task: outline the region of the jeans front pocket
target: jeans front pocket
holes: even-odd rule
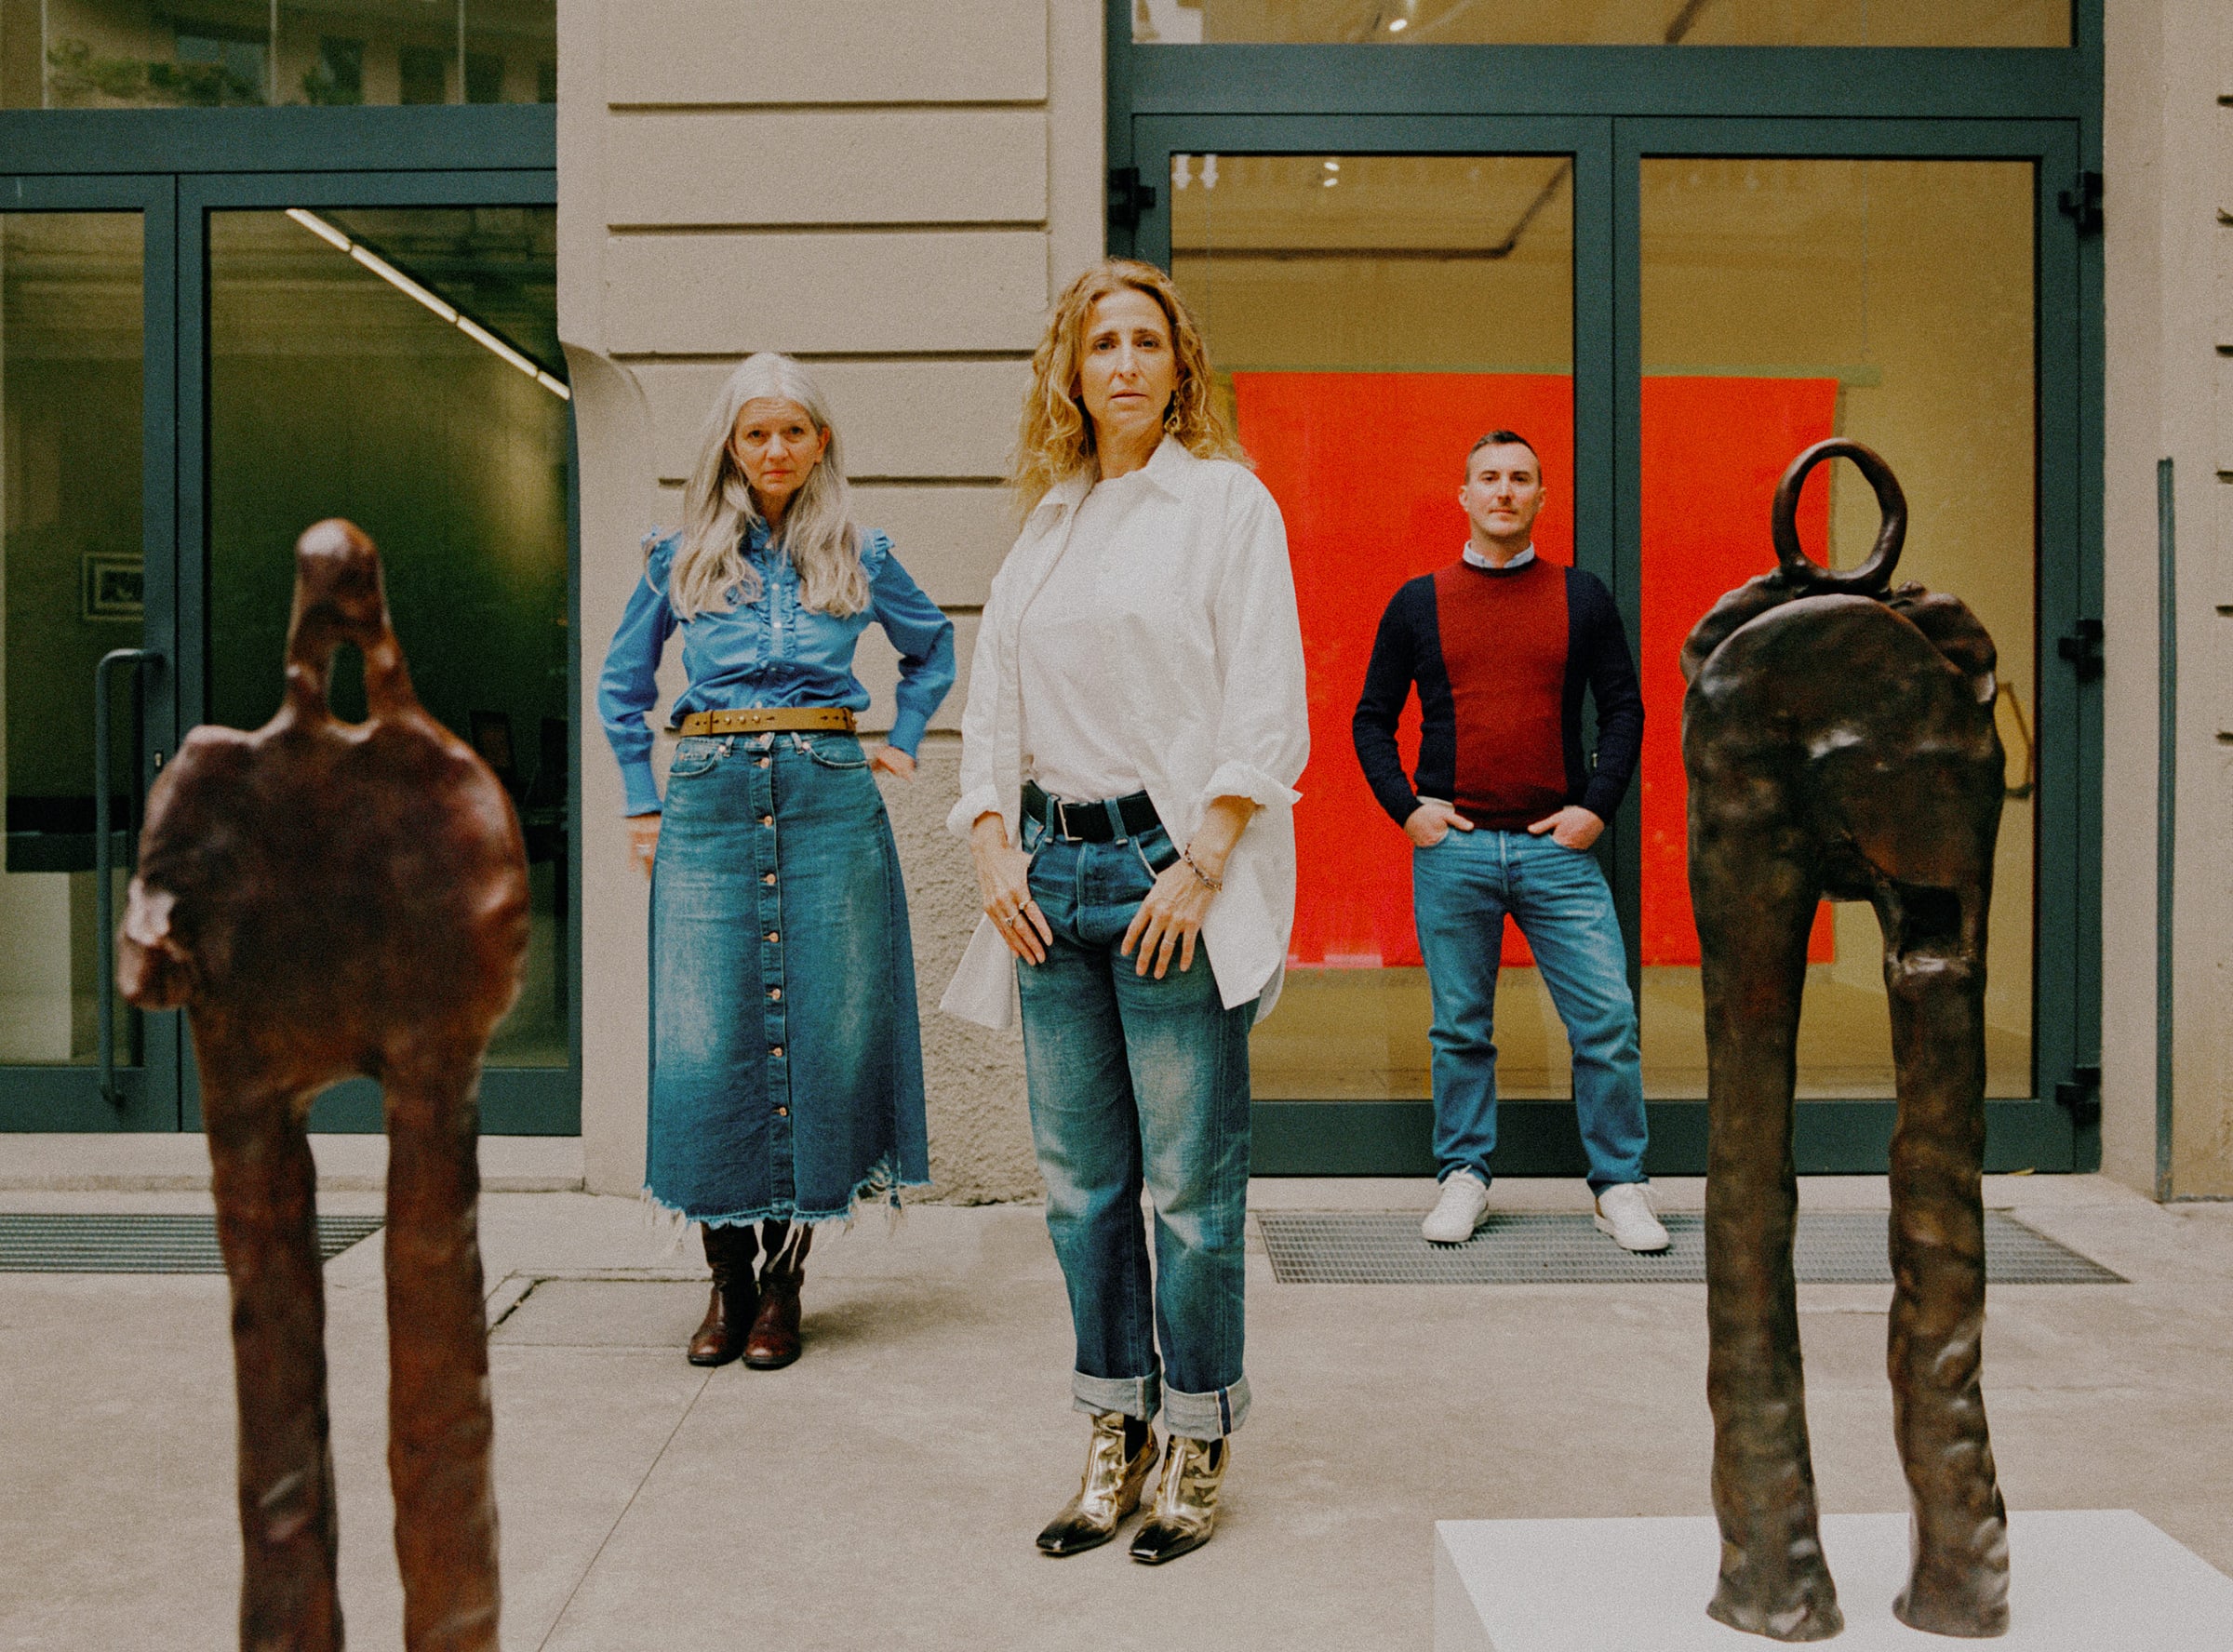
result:
[[[1136,859],[1147,876],[1150,888],[1162,872],[1181,858],[1165,827],[1158,823],[1148,831],[1129,840]]]

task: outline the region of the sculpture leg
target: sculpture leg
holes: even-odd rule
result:
[[[477,1163],[476,1064],[468,1059],[437,1070],[385,1075],[389,1149],[386,1274],[391,1369],[389,1463],[395,1507],[395,1541],[406,1602],[404,1641],[408,1652],[492,1652],[498,1644],[499,1585],[496,1510],[491,1479],[486,1312],[476,1230]]]
[[[1709,1157],[1705,1223],[1709,1332],[1708,1398],[1715,1424],[1713,1499],[1723,1539],[1719,1581],[1707,1612],[1732,1627],[1785,1641],[1825,1640],[1843,1628],[1835,1589],[1821,1550],[1806,1419],[1792,1253],[1798,1203],[1791,1136],[1796,1052],[1808,935],[1818,897],[1814,881],[1778,850],[1772,831],[1720,834],[1706,854],[1693,849],[1691,885],[1701,941],[1709,1064]]]
[[[1891,1152],[1890,1257],[1895,1283],[1887,1349],[1897,1443],[1912,1497],[1914,1553],[1910,1581],[1893,1608],[1901,1620],[1919,1630],[1960,1636],[1997,1636],[2007,1629],[2008,1553],[2005,1513],[1989,1442],[1980,1380],[1986,1287],[1981,1179],[1984,1142],[1983,892],[1894,887],[1876,901],[1887,935],[1887,973],[1900,1112]]]
[[[315,1172],[301,1121],[303,1097],[285,1090],[232,1086],[221,1078],[224,1063],[203,1049],[203,1103],[211,1154],[219,1237],[230,1284],[238,1414],[239,1506],[244,1552],[239,1644],[249,1652],[338,1652],[343,1630],[335,1582],[338,1532],[327,1399],[321,1264],[315,1231]]]

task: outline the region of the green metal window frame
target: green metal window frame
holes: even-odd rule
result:
[[[176,751],[180,734],[203,719],[207,636],[204,543],[207,490],[207,213],[240,207],[555,205],[556,110],[546,105],[309,109],[0,113],[0,210],[139,210],[143,216],[145,258],[144,528],[146,643],[171,664],[150,679],[141,785],[153,781],[155,753]],[[102,1099],[94,1072],[75,1066],[0,1068],[0,1131],[199,1130],[202,1121],[191,1046],[181,1014],[162,1011],[143,1017],[143,1065],[118,1070],[118,1103]],[[578,1135],[580,1129],[582,1004],[580,831],[568,839],[568,1064],[563,1068],[488,1068],[479,1095],[482,1129],[492,1134]],[[327,1091],[313,1109],[313,1129],[377,1132],[382,1126],[378,1086],[359,1079]],[[568,704],[580,704],[578,491],[568,460]],[[579,726],[568,797],[571,819],[580,820]]]
[[[1573,156],[1576,560],[1608,580],[1633,633],[1640,616],[1640,161],[1650,155],[2025,160],[2034,165],[2036,201],[2039,734],[2040,738],[2031,1099],[1988,1101],[1988,1168],[2091,1171],[2101,1160],[2097,1110],[2091,1106],[2099,1069],[2102,709],[2099,680],[2057,656],[2056,642],[2102,614],[2103,296],[2099,230],[2072,211],[2101,167],[2101,0],[2079,0],[2067,49],[1133,46],[1126,0],[1107,5],[1108,145],[1113,206],[1108,248],[1170,264],[1169,155],[1181,153],[1552,153]],[[1369,1102],[1261,1101],[1255,1107],[1255,1167],[1264,1174],[1431,1174],[1427,1100]],[[1802,1172],[1882,1170],[1897,1104],[1852,1099],[1799,1106],[1795,1151]],[[1498,1156],[1509,1174],[1580,1173],[1571,1103],[1504,1102]],[[1651,1103],[1652,1171],[1693,1175],[1705,1168],[1705,1106],[1695,1100]],[[1639,969],[1634,920],[1639,869],[1638,800],[1632,793],[1604,850],[1629,934],[1631,980]],[[1114,209],[1128,172],[1157,194],[1131,213]]]

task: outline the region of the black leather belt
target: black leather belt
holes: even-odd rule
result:
[[[1121,837],[1140,837],[1162,824],[1147,793],[1142,791],[1118,799],[1086,804],[1067,803],[1050,796],[1033,781],[1025,780],[1022,793],[1022,810],[1026,817],[1039,821],[1050,836],[1069,841],[1106,844]]]

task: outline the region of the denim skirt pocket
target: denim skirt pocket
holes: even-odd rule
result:
[[[869,766],[870,759],[861,747],[857,738],[849,735],[817,736],[799,739],[799,746],[813,762],[825,768],[836,770],[865,770]]]
[[[709,771],[732,750],[733,740],[724,738],[694,736],[684,738],[677,742],[668,772],[669,780],[689,779]]]

